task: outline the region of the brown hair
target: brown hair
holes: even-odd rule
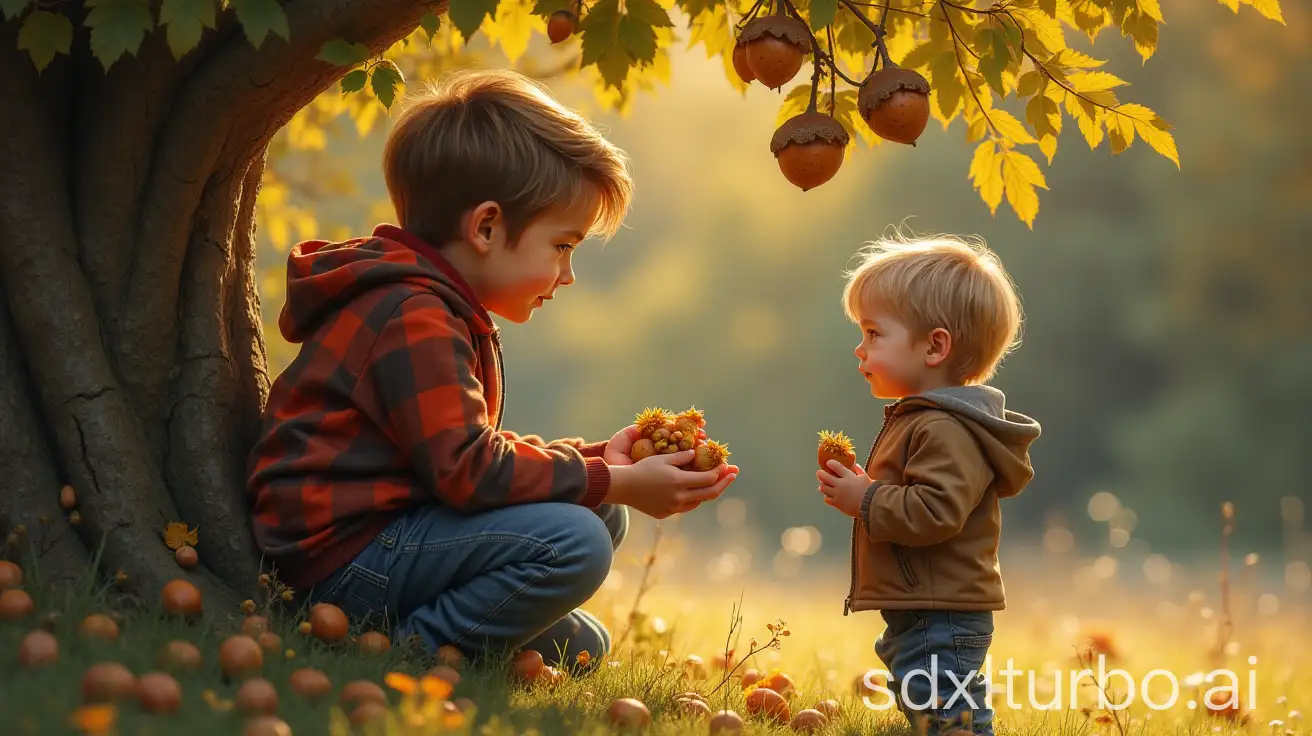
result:
[[[628,172],[626,155],[581,117],[558,102],[541,85],[513,71],[467,70],[448,73],[412,99],[389,132],[383,156],[383,172],[400,226],[438,247],[459,237],[460,221],[466,212],[484,201],[496,201],[504,211],[512,244],[532,220],[548,208],[599,205],[599,214],[589,235],[612,236],[621,225],[632,196],[633,183]]]
[[[997,257],[981,240],[970,241],[950,235],[910,240],[899,235],[872,243],[862,250],[862,262],[849,273],[843,296],[844,311],[852,321],[859,323],[863,310],[878,305],[905,323],[914,336],[921,339],[937,328],[947,329],[953,340],[948,365],[952,378],[964,384],[983,383],[992,377],[1003,358],[1018,346],[1023,314],[1014,283]]]

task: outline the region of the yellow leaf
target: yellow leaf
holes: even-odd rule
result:
[[[1109,90],[1119,86],[1127,85],[1128,83],[1107,72],[1099,71],[1092,72],[1077,72],[1069,76],[1071,86],[1078,92],[1085,93]]]
[[[837,95],[835,109],[833,115],[847,130],[850,136],[848,151],[849,153],[855,145],[858,137],[869,145],[881,145],[881,139],[873,131],[860,115],[857,103],[858,93],[854,90],[840,90]],[[827,91],[823,97],[823,101],[818,105],[821,111],[828,113],[830,108],[831,99]]]
[[[983,142],[977,147],[969,169],[969,175],[984,202],[989,206],[992,214],[996,214],[996,211],[1002,200],[1004,188],[1002,172],[1002,159],[997,154],[997,141],[989,140]]]
[[[967,131],[967,141],[972,143],[977,142],[985,138],[988,134],[989,128],[987,119],[977,111],[975,115],[969,117],[969,123]]]
[[[1004,183],[1008,202],[1019,218],[1032,229],[1034,220],[1039,210],[1039,202],[1036,187],[1047,189],[1046,181],[1037,163],[1023,153],[1012,149],[1006,149],[1001,154]]]
[[[944,123],[945,128],[955,116],[962,106],[966,92],[964,81],[961,76],[955,51],[948,51],[934,58],[930,67],[932,108],[936,117]]]
[[[1279,0],[1244,0],[1252,5],[1260,14],[1269,19],[1285,24],[1279,2]]]
[[[1022,10],[1012,13],[1020,20],[1027,51],[1033,53],[1039,58],[1046,58],[1066,47],[1065,35],[1060,21],[1040,10]]]
[[[1044,95],[1038,95],[1030,100],[1026,108],[1026,118],[1033,128],[1038,136],[1059,134],[1062,129],[1062,119],[1060,109],[1055,101]]]
[[[1026,116],[1038,136],[1040,149],[1051,164],[1057,148],[1058,137],[1062,129],[1062,119],[1059,106],[1053,99],[1045,95],[1038,95],[1027,104]]]
[[[198,527],[188,530],[188,524],[181,522],[169,522],[164,532],[164,541],[169,548],[175,550],[185,545],[194,546],[198,545]]]
[[[1109,13],[1098,4],[1098,0],[1077,0],[1071,3],[1071,7],[1074,23],[1078,29],[1085,32],[1091,40],[1096,38],[1100,30],[1110,23],[1111,17]]]
[[[901,67],[915,70],[926,69],[935,56],[942,52],[939,46],[931,42],[927,42],[918,45],[908,51],[906,55],[899,60],[895,60]]]
[[[1061,50],[1050,59],[1048,63],[1066,67],[1089,68],[1095,68],[1100,67],[1105,64],[1105,60],[1100,60],[1095,58],[1075,49],[1067,48]]]
[[[1140,12],[1160,23],[1164,21],[1159,0],[1138,0],[1138,7]]]
[[[1121,117],[1131,121],[1135,132],[1156,151],[1173,162],[1180,169],[1180,163],[1178,150],[1173,137],[1170,133],[1171,126],[1150,109],[1142,105],[1134,104],[1124,104],[1119,106],[1109,116]]]
[[[750,85],[742,80],[738,75],[732,61],[732,52],[721,53],[722,64],[726,77],[732,87],[741,93],[745,94]]]
[[[735,44],[735,39],[733,33],[730,29],[724,4],[717,4],[712,7],[703,11],[694,18],[690,24],[690,35],[687,43],[690,48],[701,42],[707,47],[707,59],[726,50],[732,51]]]
[[[1129,117],[1112,113],[1106,116],[1106,129],[1113,154],[1118,154],[1124,151],[1133,143],[1135,132],[1133,122]]]
[[[1236,13],[1238,12],[1239,6],[1239,0],[1219,0],[1221,4],[1227,7]]]
[[[1045,155],[1050,165],[1054,157],[1058,146],[1058,137],[1051,135],[1046,135],[1039,138],[1039,145],[1041,152]]]
[[[1137,12],[1128,12],[1122,22],[1122,34],[1133,38],[1137,50],[1145,62],[1152,56],[1158,45],[1159,36],[1158,21],[1147,15]]]
[[[1030,144],[1038,142],[1034,138],[1019,120],[1006,110],[995,108],[989,112],[989,118],[996,133],[1004,139],[1017,144]]]
[[[776,128],[792,117],[805,112],[810,100],[810,84],[805,84],[794,87],[785,98],[778,111],[775,124]]]
[[[481,29],[488,37],[490,42],[499,45],[510,64],[514,65],[527,50],[534,30],[545,34],[546,26],[543,18],[531,12],[534,4],[531,0],[501,0],[497,5],[495,18],[485,17]]]
[[[1065,92],[1064,99],[1065,106],[1068,112],[1077,122],[1080,130],[1091,148],[1095,150],[1102,140],[1103,132],[1101,125],[1101,109],[1088,104],[1076,96]]]

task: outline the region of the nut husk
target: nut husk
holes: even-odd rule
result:
[[[738,44],[746,44],[767,34],[790,42],[809,53],[812,49],[811,38],[805,25],[797,19],[783,15],[766,15],[754,19],[745,24],[739,36]]]
[[[845,147],[851,138],[841,124],[828,115],[812,110],[795,116],[784,122],[773,135],[770,146],[771,152],[777,156],[789,144],[804,144],[819,140]]]
[[[930,91],[930,86],[927,80],[916,71],[899,67],[886,67],[873,73],[863,82],[858,95],[858,111],[863,119],[868,118],[870,111],[877,107],[897,91],[904,89],[918,91],[928,95]]]

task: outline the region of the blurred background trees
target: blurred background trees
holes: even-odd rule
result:
[[[724,499],[676,522],[687,543],[706,552],[710,574],[835,568],[848,546],[848,523],[821,502],[814,489],[814,446],[819,429],[843,430],[856,439],[862,460],[882,415],[853,366],[857,330],[845,322],[838,299],[843,270],[858,246],[897,225],[918,233],[977,233],[999,252],[1020,286],[1027,314],[1024,343],[995,380],[1014,408],[1040,419],[1045,433],[1033,449],[1037,478],[1023,496],[1006,505],[1004,554],[1033,549],[1120,557],[1135,571],[1149,554],[1214,559],[1223,501],[1234,501],[1238,516],[1232,550],[1274,555],[1297,586],[1307,589],[1301,515],[1312,470],[1312,242],[1312,100],[1312,15],[1303,3],[1284,3],[1285,26],[1214,3],[1163,1],[1170,23],[1152,60],[1143,65],[1130,39],[1100,38],[1112,57],[1104,69],[1134,83],[1134,95],[1173,123],[1183,171],[1144,145],[1113,158],[1106,146],[1090,152],[1073,123],[1064,129],[1033,231],[1007,212],[994,217],[962,173],[973,151],[959,119],[945,135],[933,121],[916,149],[889,145],[856,151],[828,185],[802,194],[780,177],[767,145],[784,95],[759,88],[736,92],[719,57],[677,43],[622,101],[596,83],[595,71],[569,72],[578,44],[548,47],[539,18],[510,23],[512,0],[501,0],[507,15],[489,19],[468,44],[445,23],[432,39],[441,52],[404,71],[411,89],[451,65],[511,65],[545,80],[553,91],[602,126],[633,158],[638,195],[626,230],[604,247],[585,248],[576,262],[579,281],[527,326],[505,325],[509,427],[549,435],[607,436],[647,405],[704,408],[714,436],[727,442],[744,474]],[[330,90],[279,135],[262,199],[259,261],[271,370],[279,371],[295,352],[276,331],[286,249],[299,238],[347,238],[393,218],[377,164],[389,114],[375,101]],[[343,115],[349,105],[372,107],[366,115]]]

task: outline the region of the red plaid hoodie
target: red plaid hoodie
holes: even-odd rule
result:
[[[586,444],[576,438],[550,442],[500,429],[504,400],[498,330],[465,281],[434,248],[400,228],[381,224],[370,237],[336,243],[314,240],[294,246],[288,258],[286,303],[279,317],[279,330],[288,341],[302,344],[297,357],[272,385],[260,436],[250,455],[248,490],[257,545],[283,582],[302,592],[350,561],[400,512],[433,501],[466,511],[552,500],[597,507],[608,490],[611,475],[601,456],[605,443]]]

